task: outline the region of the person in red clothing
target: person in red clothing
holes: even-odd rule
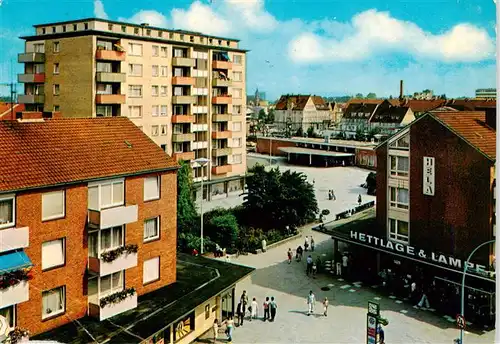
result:
[[[198,256],[199,253],[198,252],[195,248],[192,250],[192,255],[194,256]]]

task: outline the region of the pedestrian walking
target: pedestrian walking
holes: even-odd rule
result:
[[[427,296],[425,290],[422,290],[422,296],[420,300],[420,301],[417,306],[421,308],[422,308],[424,304],[425,302],[425,308],[429,309],[430,308],[430,304]]]
[[[301,246],[298,246],[297,250],[296,251],[296,259],[299,263],[300,262],[302,258],[303,250]]]
[[[336,200],[336,196],[333,189],[332,191],[331,189],[332,195],[332,197],[334,201]]]
[[[226,323],[226,328],[227,342],[230,343],[232,342],[232,336],[234,328],[234,322],[233,317],[234,316],[230,315]]]
[[[313,237],[311,236],[310,240],[311,244],[311,251],[314,252],[315,244]]]
[[[382,325],[379,324],[377,328],[378,339],[378,343],[381,344],[385,344],[385,334]]]
[[[342,270],[344,271],[344,275],[348,274],[347,273],[347,271],[349,260],[347,253],[344,253],[342,257]]]
[[[243,306],[241,302],[239,302],[237,306],[236,315],[237,313],[237,326],[243,326],[244,318]]]
[[[289,264],[291,264],[292,258],[292,251],[290,247],[287,253],[288,263]]]
[[[314,262],[313,261],[312,268],[312,275],[314,279],[317,273],[317,264]]]
[[[309,237],[307,236],[305,238],[304,249],[307,253],[308,250],[309,244]]]
[[[245,314],[245,311],[247,307],[249,302],[248,301],[248,297],[246,291],[247,290],[244,290],[240,298],[240,302],[241,302],[243,307],[242,310],[243,314]]]
[[[313,260],[311,255],[309,255],[306,260],[306,275],[309,276],[312,272]]]
[[[329,302],[327,297],[325,297],[323,303],[323,307],[324,313],[323,313],[326,318],[327,314]]]
[[[255,297],[254,297],[251,303],[250,310],[251,315],[250,317],[250,321],[252,321],[252,319],[256,319],[258,315],[258,304]]]
[[[331,200],[333,199],[332,190],[329,190],[328,193],[328,199]]]
[[[308,312],[307,315],[309,316],[313,313],[314,309],[315,299],[315,294],[314,296],[312,289],[307,297]]]
[[[270,304],[269,297],[266,297],[266,298],[263,304],[264,314],[264,318],[263,320],[265,321],[269,319],[270,319],[270,315],[269,304]]]
[[[275,318],[277,309],[277,303],[275,301],[274,297],[271,297],[271,301],[269,305],[270,307],[270,313],[271,317],[270,321],[273,322]]]
[[[362,203],[362,198],[360,194],[358,196],[358,204],[361,205]]]
[[[213,343],[215,344],[217,340],[218,334],[219,325],[218,323],[218,319],[215,319],[214,322],[212,329],[213,331]]]

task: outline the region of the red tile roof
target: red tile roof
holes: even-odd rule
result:
[[[432,112],[431,115],[432,116],[449,128],[459,136],[494,161],[496,158],[496,131],[492,128],[486,125],[485,120],[485,113],[481,111],[465,111],[457,112],[446,111],[442,112]]]
[[[276,104],[275,109],[278,110],[287,110],[289,102],[293,103],[293,111],[302,111],[305,107],[309,99],[311,98],[317,110],[329,110],[328,105],[323,98],[319,96],[303,95],[282,95]]]
[[[404,100],[401,105],[410,107],[414,113],[418,113],[425,112],[432,110],[445,105],[446,101],[446,100],[442,99],[428,100],[417,100],[412,99],[408,100]]]
[[[82,182],[94,179],[161,171],[177,168],[179,165],[127,118],[121,117],[104,118],[55,119],[37,122],[0,121],[0,188],[0,192],[28,189],[67,183]]]

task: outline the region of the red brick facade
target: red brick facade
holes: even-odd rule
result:
[[[281,140],[278,138],[272,138],[272,140],[268,138],[258,138],[257,143],[256,152],[262,154],[269,154],[270,150],[270,145],[271,147],[273,156],[286,156],[286,153],[279,150],[279,147],[296,147],[296,143],[292,141],[285,140]]]
[[[362,167],[370,169],[376,169],[377,165],[377,155],[374,149],[356,149],[355,157],[356,163],[356,165]]]

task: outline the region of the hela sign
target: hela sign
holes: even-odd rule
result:
[[[350,231],[350,238],[360,242],[369,244],[372,246],[383,248],[387,251],[391,251],[402,254],[422,260],[438,263],[447,267],[463,270],[463,266],[464,262],[460,259],[442,254],[437,254],[433,252],[429,254],[422,249],[417,249],[412,246],[404,245],[363,233],[359,233],[354,231]],[[471,269],[478,273],[483,274],[487,271],[484,265],[475,264],[470,262],[468,264],[468,269]]]
[[[423,157],[423,194],[426,195],[434,196],[435,188],[435,158],[433,157]]]

